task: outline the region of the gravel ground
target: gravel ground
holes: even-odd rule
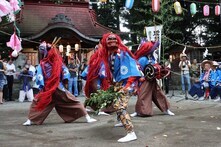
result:
[[[72,123],[64,123],[62,119],[57,114],[55,110],[53,110],[45,121],[43,125],[37,126],[35,125],[27,127],[21,125],[26,119],[31,102],[18,103],[20,102],[6,102],[2,105],[0,105],[0,147],[41,147],[45,146],[52,147],[70,147],[122,147],[173,147],[221,147],[221,140],[220,142],[221,134],[221,102],[206,101],[180,100],[184,98],[184,95],[179,95],[179,91],[175,91],[173,98],[168,98],[171,104],[171,110],[177,115],[173,116],[162,115],[158,108],[154,107],[154,117],[139,117],[131,118],[135,127],[135,131],[138,137],[138,140],[127,143],[117,143],[117,140],[125,135],[125,132],[123,128],[117,128],[113,127],[116,122],[116,113],[109,116],[98,116],[91,112],[90,115],[97,119],[97,122],[89,124],[86,123],[83,117]],[[132,96],[128,110],[132,114],[136,102],[136,98]],[[79,97],[80,101],[84,101],[84,97]]]

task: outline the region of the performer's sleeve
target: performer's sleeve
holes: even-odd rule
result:
[[[131,86],[132,84],[136,79],[136,77],[131,77],[129,78],[128,78],[127,82],[124,88],[127,88]]]
[[[100,78],[102,79],[106,77],[105,66],[102,62],[101,67],[99,73]]]
[[[149,63],[147,58],[146,57],[142,57],[138,59],[139,64],[142,70],[144,70],[145,66]]]
[[[62,80],[66,80],[67,78],[67,81],[70,77],[70,73],[68,69],[65,65],[62,65],[62,71],[63,77],[62,75]]]
[[[44,87],[44,79],[42,69],[40,65],[38,65],[37,70],[36,79],[36,83],[39,87],[40,89]]]

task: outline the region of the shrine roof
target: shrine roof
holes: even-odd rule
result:
[[[23,36],[27,37],[31,36],[35,36],[46,30],[48,29],[46,28],[54,28],[51,26],[56,26],[63,27],[61,26],[72,28],[71,30],[75,30],[82,35],[91,38],[101,38],[104,33],[111,32],[111,30],[110,29],[98,23],[96,19],[96,15],[94,11],[89,9],[88,7],[88,3],[82,3],[75,5],[60,5],[40,3],[32,3],[28,2],[24,4],[24,7],[22,13],[22,19],[20,23],[19,22],[19,27]]]

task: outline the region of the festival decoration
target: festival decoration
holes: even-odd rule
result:
[[[63,45],[59,45],[59,52],[62,53],[63,53],[63,47],[64,49]]]
[[[10,40],[11,41],[7,42],[7,47],[11,47],[12,49],[17,51],[18,52],[22,49],[21,45],[21,41],[20,40],[16,34],[15,32],[10,38]]]
[[[17,0],[10,0],[10,4],[14,12],[22,10],[21,9],[19,6],[19,1]]]
[[[66,48],[67,50],[65,51],[69,53],[71,50],[71,46],[69,45],[67,45]]]
[[[160,1],[158,0],[152,0],[152,11],[155,12],[159,12],[160,8]]]
[[[203,57],[206,58],[208,54],[208,50],[207,47],[204,53],[203,52]]]
[[[182,13],[182,8],[180,2],[176,1],[174,4],[174,8],[177,15],[178,13],[178,15]]]
[[[11,55],[12,55],[12,57],[16,58],[18,56],[18,52],[15,50],[14,50]]]
[[[127,9],[131,9],[133,7],[134,1],[135,0],[126,0],[125,6]]]
[[[203,12],[204,16],[209,16],[210,10],[209,6],[207,5],[206,4],[203,8]]]
[[[221,6],[217,5],[215,7],[215,15],[218,16],[220,15],[220,7]]]
[[[12,12],[13,9],[8,1],[4,0],[1,0],[0,5],[0,20],[1,18],[2,17],[7,15],[11,12]]]
[[[195,3],[191,3],[190,8],[190,12],[193,17],[195,15],[197,11],[196,8],[196,4]]]
[[[78,51],[79,49],[79,44],[75,44],[75,51]]]

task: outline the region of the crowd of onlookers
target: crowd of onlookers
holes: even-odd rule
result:
[[[36,77],[35,77],[37,65],[32,65],[31,59],[27,59],[26,62],[23,67],[19,67],[17,71],[12,59],[8,60],[8,61],[5,59],[1,60],[1,54],[0,56],[0,104],[3,104],[3,101],[14,101],[13,94],[13,88],[14,80],[15,78],[19,80],[19,91],[18,102],[22,102],[27,99],[28,101],[32,101],[34,99],[34,95],[38,93],[39,89],[38,90],[38,86],[35,82]],[[71,93],[77,97],[81,91],[84,96],[83,89],[83,88],[85,84],[85,80],[81,79],[81,74],[86,67],[87,65],[87,59],[83,59],[81,63],[77,56],[76,57],[72,56],[69,60],[69,64],[67,64],[70,74],[70,78],[68,82],[68,89]]]
[[[182,53],[180,56],[179,68],[181,69],[181,80],[182,94],[188,93],[196,99],[194,100],[206,100],[210,98],[216,101],[220,101],[221,89],[221,71],[219,65],[216,61],[204,60],[200,65],[195,58],[191,63],[188,59],[186,54]],[[35,80],[36,69],[37,65],[33,67],[31,60],[27,59],[24,67],[20,67],[19,71],[17,71],[12,59],[8,60],[2,59],[0,55],[0,104],[4,103],[3,102],[3,98],[6,101],[14,101],[12,96],[13,92],[13,88],[14,78],[17,78],[20,82],[20,88],[18,100],[19,102],[23,102],[27,98],[28,101],[32,101],[34,98],[34,94],[38,94],[38,85],[36,85]],[[87,59],[79,60],[77,56],[73,56],[69,58],[69,62],[66,66],[68,67],[70,74],[70,78],[68,82],[68,89],[75,97],[79,96],[80,91],[84,96],[84,91],[83,89],[85,85],[86,81],[80,77],[87,66]],[[164,80],[165,87],[164,85],[165,94],[169,94],[169,84],[170,78],[166,77]],[[166,61],[165,64],[166,67],[171,68],[169,61]]]
[[[188,91],[191,96],[196,100],[200,100],[201,101],[203,100],[214,99],[214,101],[220,101],[221,91],[221,71],[220,66],[218,62],[207,59],[204,59],[200,64],[197,64],[197,60],[195,58],[192,63],[191,65],[190,61],[187,58],[187,54],[182,53],[180,56],[181,59],[179,63],[179,67],[181,70],[181,74],[182,92],[183,94],[187,92]],[[191,84],[191,80],[192,82],[192,87]]]

